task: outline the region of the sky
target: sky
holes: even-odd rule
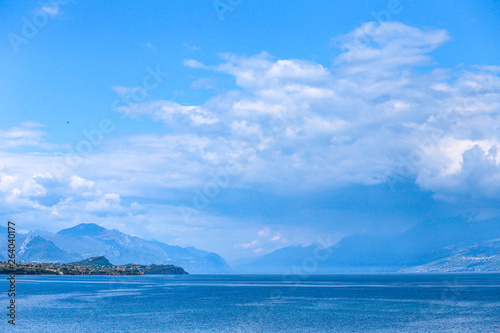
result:
[[[308,245],[319,241],[333,244],[349,234],[395,234],[423,221],[462,215],[478,220],[500,217],[500,43],[500,3],[496,1],[290,1],[206,0],[180,1],[89,1],[61,0],[23,1],[3,0],[0,7],[0,217],[15,220],[24,231],[38,228],[54,232],[81,223],[95,223],[140,237],[217,252],[229,261],[264,254],[289,245]]]

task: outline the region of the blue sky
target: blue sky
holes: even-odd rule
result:
[[[7,0],[0,4],[0,157],[0,204],[2,219],[15,218],[25,230],[37,227],[53,231],[84,222],[93,222],[146,238],[215,251],[229,260],[263,254],[290,244],[310,244],[327,235],[332,243],[352,233],[397,233],[422,220],[459,215],[480,219],[497,217],[500,194],[499,118],[500,104],[500,6],[497,1],[456,2],[452,1],[225,1],[233,10],[218,13],[212,0],[186,1],[83,2],[62,0],[37,2]]]

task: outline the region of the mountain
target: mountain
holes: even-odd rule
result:
[[[416,269],[420,271],[437,271],[441,268],[445,270],[444,262],[450,262],[455,263],[455,270],[459,269],[459,262],[466,266],[470,264],[460,259],[468,250],[481,249],[488,244],[489,259],[484,259],[484,264],[477,265],[477,270],[495,267],[494,260],[495,256],[500,255],[500,248],[492,245],[491,241],[500,238],[500,224],[499,220],[479,221],[470,221],[461,217],[430,221],[414,226],[402,234],[386,236],[355,235],[344,238],[338,243],[326,249],[320,249],[313,245],[308,247],[294,246],[280,249],[251,262],[234,267],[237,272],[247,273],[251,272],[266,273],[329,273],[394,272]]]
[[[96,256],[105,256],[116,265],[122,265],[133,263],[142,265],[157,264],[181,266],[190,273],[226,273],[232,271],[223,258],[216,254],[204,251],[192,247],[186,248],[168,245],[155,240],[149,241],[125,234],[117,230],[110,230],[91,223],[78,225],[55,233],[37,231],[31,232],[26,235],[19,235],[17,243],[24,241],[23,254],[19,254],[23,261],[35,261],[68,262]],[[26,239],[30,240],[26,244]]]
[[[160,248],[169,255],[169,259],[173,263],[182,267],[191,273],[203,273],[207,274],[220,273],[231,273],[232,270],[222,257],[215,253],[200,250],[193,247],[181,248],[183,247],[168,245],[164,243],[156,241],[150,241],[149,243]],[[200,266],[204,268],[201,272],[199,269]]]
[[[264,273],[289,274],[339,273],[424,272],[469,271],[499,271],[500,252],[500,220],[472,221],[460,217],[450,219],[427,221],[396,235],[354,235],[344,238],[336,244],[325,249],[314,246],[289,246],[257,258],[240,260],[234,272],[255,274]],[[132,263],[140,265],[148,265],[152,264],[181,266],[190,273],[234,273],[221,256],[191,247],[172,246],[155,240],[149,241],[90,223],[62,230],[55,234],[38,230],[16,236],[18,262],[36,261],[65,263],[92,257],[106,256],[114,265],[124,265]],[[1,256],[7,259],[7,248],[6,237],[0,238]]]
[[[64,263],[99,256],[106,256],[116,265],[123,265],[131,263],[143,265],[148,265],[152,264],[181,266],[190,273],[228,273],[232,271],[223,258],[217,254],[190,247],[184,248],[177,246],[172,246],[155,240],[149,241],[125,234],[117,230],[110,230],[92,223],[85,223],[54,233],[41,230],[34,230],[24,234],[16,234],[17,258],[19,262],[57,262]],[[0,260],[7,258],[7,228],[0,226],[0,231],[6,236],[0,238]]]
[[[297,246],[290,246],[277,250],[252,261],[238,265],[235,269],[238,273],[253,274],[262,274],[269,273],[280,274],[291,270],[295,266],[299,267],[305,258],[312,256],[315,248],[314,246],[305,247]]]
[[[57,234],[70,237],[96,237],[101,235],[106,232],[107,229],[95,224],[91,223],[87,224],[83,223],[74,227],[66,229],[60,230]]]
[[[92,257],[81,261],[75,262],[70,263],[70,265],[82,267],[95,268],[99,268],[112,267],[113,265],[106,257],[102,256],[97,256],[99,257]]]
[[[65,262],[75,260],[80,258],[80,255],[59,249],[54,243],[39,236],[30,236],[25,239],[16,254],[17,260],[19,262],[50,262],[54,263],[59,262]]]
[[[497,239],[470,246],[451,248],[451,254],[447,257],[436,260],[423,265],[405,269],[404,272],[490,272],[496,272],[500,271],[500,239]]]

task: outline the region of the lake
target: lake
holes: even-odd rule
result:
[[[96,276],[17,276],[17,295],[16,332],[395,332],[500,332],[500,274],[435,274],[431,275],[314,275],[308,276],[254,275]],[[4,312],[0,327],[9,329],[6,313],[8,281],[2,275],[0,302]]]

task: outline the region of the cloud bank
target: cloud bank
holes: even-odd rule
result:
[[[249,56],[222,54],[220,64],[208,65],[192,58],[183,63],[199,75],[194,82],[202,82],[208,70],[211,77],[231,77],[234,86],[198,105],[181,105],[172,100],[150,100],[116,107],[117,112],[133,119],[148,119],[164,124],[164,133],[131,135],[126,137],[109,137],[100,144],[100,149],[83,157],[82,162],[61,172],[54,172],[55,161],[67,165],[68,154],[63,151],[27,153],[26,147],[55,149],[44,141],[43,127],[29,123],[0,131],[0,204],[3,210],[27,219],[37,217],[70,224],[71,220],[96,218],[131,232],[134,223],[125,225],[125,219],[148,225],[152,231],[164,230],[165,217],[175,222],[168,231],[180,236],[182,231],[200,228],[203,224],[220,225],[212,218],[202,216],[189,227],[171,204],[168,192],[185,191],[188,207],[194,190],[201,189],[216,175],[229,175],[224,187],[243,189],[251,188],[284,196],[350,186],[386,184],[393,188],[406,181],[415,182],[421,189],[432,191],[437,200],[454,200],[461,197],[500,199],[500,165],[499,147],[500,83],[498,66],[440,68],[429,54],[450,39],[445,30],[424,30],[394,22],[368,23],[346,35],[334,38],[342,52],[330,65],[298,59],[279,59],[265,52]],[[240,248],[261,248],[242,239]],[[122,93],[131,90],[126,87],[115,86]],[[156,204],[140,204],[155,198]],[[211,80],[210,89],[218,82]]]

